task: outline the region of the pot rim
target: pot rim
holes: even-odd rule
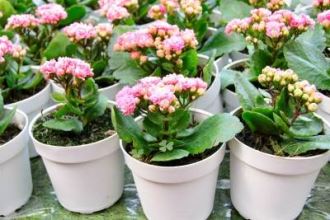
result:
[[[116,138],[117,134],[117,132],[110,136],[95,142],[90,143],[86,144],[79,145],[73,146],[65,146],[65,147],[57,145],[52,145],[44,143],[41,142],[36,139],[35,138],[33,134],[33,127],[37,120],[44,115],[54,111],[57,107],[61,105],[62,104],[57,104],[47,108],[43,111],[37,114],[31,121],[28,128],[29,136],[31,137],[32,141],[37,143],[45,148],[50,149],[54,149],[61,150],[69,148],[72,149],[78,149],[87,148],[92,146],[96,144],[100,144],[103,142],[105,143],[110,140]],[[108,100],[108,108],[115,105],[115,102]]]
[[[253,152],[257,154],[262,156],[267,157],[274,159],[282,160],[287,161],[302,160],[306,160],[317,159],[323,157],[330,152],[330,150],[327,151],[321,154],[319,154],[312,156],[297,156],[291,157],[279,156],[262,152],[262,151],[257,150],[246,144],[242,142],[235,136],[234,139],[242,146],[246,149],[248,149]],[[327,127],[330,127],[330,125],[324,118],[317,114],[315,114],[316,116],[320,118]],[[231,112],[232,115],[237,115],[239,111],[243,110],[242,109],[241,107],[238,107]]]
[[[242,59],[241,59],[234,61],[230,63],[223,67],[225,68],[222,69],[230,69],[234,66],[239,64],[244,63],[249,61],[249,58],[244,58]]]
[[[13,119],[19,115],[23,117],[25,122],[24,121],[24,125],[23,128],[19,128],[21,129],[19,133],[14,137],[10,140],[4,144],[0,145],[0,150],[6,147],[8,147],[8,145],[12,144],[12,142],[16,141],[16,139],[21,137],[28,128],[28,125],[29,123],[27,115],[22,111],[20,109],[16,109],[15,115]],[[12,107],[5,107],[6,110],[14,108]]]
[[[116,83],[106,87],[100,88],[97,90],[100,92],[102,92],[115,87],[121,84],[118,82],[116,82]],[[60,85],[56,83],[52,80],[50,80],[50,85],[51,83],[53,87],[54,86],[60,89],[63,89]]]
[[[219,149],[212,154],[205,158],[199,161],[192,163],[184,165],[174,166],[162,166],[150,164],[143,162],[131,156],[127,151],[124,146],[122,139],[119,140],[120,143],[120,147],[124,155],[125,155],[130,158],[130,160],[134,161],[134,162],[147,167],[155,169],[167,170],[172,169],[184,169],[189,168],[200,165],[204,163],[208,160],[216,156],[216,154],[224,148],[226,147],[226,143],[221,143]],[[208,116],[212,116],[213,114],[210,113],[203,110],[194,108],[190,108],[190,111],[197,113],[203,114]],[[137,121],[142,119],[143,117],[144,116],[140,116],[135,119]]]
[[[50,82],[48,81],[46,81],[46,84],[44,88],[37,93],[27,98],[13,103],[8,104],[4,105],[8,107],[13,107],[13,106],[22,104],[23,103],[29,102],[37,96],[38,96],[44,93],[48,90],[50,89]]]

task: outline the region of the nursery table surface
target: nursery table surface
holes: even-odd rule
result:
[[[146,219],[143,213],[131,173],[127,168],[125,171],[125,183],[123,196],[115,205],[103,211],[88,215],[84,215],[70,212],[61,207],[57,200],[44,166],[40,158],[36,158],[31,160],[34,188],[32,197],[28,203],[14,214],[8,217],[0,218],[2,220],[16,219],[39,220],[78,220],[82,219],[91,220],[101,220],[105,219],[118,220],[129,220],[131,219],[142,220]],[[308,199],[303,211],[297,220],[330,220],[330,162],[321,171],[314,188]],[[234,220],[243,219],[233,207],[230,200],[229,164],[229,158],[227,154],[222,163],[217,184],[216,197],[213,211],[208,220],[216,220],[229,219]]]

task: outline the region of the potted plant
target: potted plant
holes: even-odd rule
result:
[[[198,78],[187,78],[182,75],[171,74],[162,78],[158,77],[147,77],[142,79],[133,87],[124,87],[116,96],[117,105],[112,112],[112,120],[121,140],[121,146],[126,163],[132,172],[144,212],[148,219],[207,219],[212,210],[219,167],[225,152],[225,142],[229,140],[242,129],[242,125],[237,118],[227,113],[214,115],[198,109],[189,109],[192,101],[205,93],[207,84]],[[132,114],[140,112],[142,116],[134,120]]]
[[[65,27],[63,30],[64,35],[72,42],[66,46],[67,56],[79,58],[87,62],[91,63],[93,69],[95,82],[97,83],[101,93],[111,100],[114,100],[116,94],[122,87],[113,76],[111,71],[108,66],[109,60],[108,50],[109,44],[111,38],[113,25],[109,23],[100,23],[96,25],[81,23],[77,22]],[[64,92],[64,89],[57,84],[52,81],[52,86],[54,91],[60,92]]]
[[[30,66],[24,66],[23,63],[25,58],[26,50],[21,45],[12,43],[5,35],[0,38],[0,64],[1,68],[0,73],[0,87],[2,90],[2,94],[4,98],[4,102],[7,107],[11,107],[16,106],[27,114],[30,119],[36,115],[42,108],[46,107],[49,100],[50,88],[49,84],[43,79],[42,75],[35,70]],[[31,142],[29,148],[30,156],[33,157],[37,155]]]
[[[5,107],[3,98],[0,94],[0,168],[1,172],[0,191],[0,216],[5,216],[10,214],[25,204],[30,198],[32,191],[32,181],[29,157],[27,141],[28,141],[28,119],[25,113],[15,108],[11,108]]]
[[[114,131],[111,121],[111,112],[110,107],[113,103],[107,101],[106,97],[100,94],[93,78],[93,73],[90,65],[81,60],[73,58],[60,58],[56,60],[47,61],[39,69],[44,74],[45,78],[53,80],[64,88],[66,94],[54,93],[53,98],[58,104],[47,109],[34,118],[29,128],[29,132],[37,151],[42,158],[60,204],[68,210],[83,213],[92,213],[110,207],[120,198],[123,190],[124,163],[117,135]]]
[[[242,109],[235,110],[235,114],[243,120],[245,127],[229,144],[231,154],[230,163],[231,199],[234,206],[242,216],[248,219],[295,219],[301,212],[320,170],[328,162],[330,145],[329,125],[315,113],[322,98],[314,86],[305,81],[299,81],[297,75],[290,69],[284,70],[266,67],[258,78],[259,83],[263,86],[264,90],[258,90],[244,77],[237,75],[235,83],[236,90],[240,98]]]
[[[262,69],[268,65],[274,67],[285,68],[288,64],[283,52],[286,46],[293,41],[304,41],[309,39],[309,35],[301,35],[314,25],[314,21],[307,15],[297,15],[288,10],[280,10],[272,13],[269,9],[262,8],[251,10],[251,16],[243,19],[235,19],[228,23],[225,30],[228,35],[235,32],[242,34],[245,38],[247,42],[253,46],[253,54],[247,59],[237,61],[232,63],[225,67],[221,74],[223,86],[223,98],[227,109],[232,110],[237,107],[237,97],[234,92],[226,88],[230,85],[233,85],[233,72],[243,72],[250,80],[255,82]]]
[[[214,113],[222,111],[222,104],[219,93],[220,89],[220,77],[217,73],[217,68],[214,64],[212,59],[202,55],[198,55],[196,50],[198,42],[193,31],[188,29],[182,31],[175,25],[171,25],[165,22],[158,21],[134,31],[126,32],[118,37],[114,45],[114,51],[111,56],[110,63],[110,68],[114,70],[113,74],[122,84],[134,84],[139,79],[148,75],[157,76],[165,76],[173,72],[179,73],[191,77],[198,76],[208,83],[208,87],[205,96],[198,99],[194,102],[193,106]]]

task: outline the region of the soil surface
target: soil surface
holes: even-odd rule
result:
[[[9,104],[17,102],[28,98],[38,93],[43,89],[44,89],[47,83],[43,80],[35,89],[27,90],[14,90],[9,93],[8,96],[6,96],[4,100],[5,102],[5,104]]]
[[[47,115],[39,119],[35,124],[33,128],[33,134],[36,139],[41,142],[49,145],[66,147],[67,146],[75,146],[92,143],[99,141],[108,137],[114,134],[114,129],[112,125],[111,118],[111,110],[107,109],[104,115],[95,119],[95,120],[86,125],[83,131],[79,134],[50,129],[43,126],[43,123],[48,120],[55,118],[52,114]]]
[[[15,137],[21,132],[21,128],[20,130],[15,124],[10,124],[5,131],[0,137],[0,145],[2,145],[13,139]]]

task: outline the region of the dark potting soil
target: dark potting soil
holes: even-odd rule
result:
[[[28,90],[14,90],[9,93],[5,98],[5,100],[4,98],[5,104],[9,104],[17,102],[28,98],[36,94],[42,90],[46,86],[46,82],[44,79],[36,88]]]
[[[41,117],[35,124],[33,128],[33,134],[36,139],[41,142],[49,145],[66,147],[67,146],[75,146],[92,143],[99,141],[108,137],[114,134],[114,129],[112,125],[111,118],[111,110],[107,109],[104,115],[95,119],[95,120],[86,125],[83,131],[79,134],[72,132],[67,132],[56,130],[50,129],[43,126],[43,123],[48,120],[55,117],[51,114]]]
[[[324,90],[320,90],[320,92],[324,95],[328,97],[330,97],[330,91]]]
[[[264,135],[250,132],[252,131],[246,127],[248,126],[244,126],[244,129],[235,137],[237,138],[242,142],[248,146],[260,151],[266,153],[273,155],[275,155],[273,148],[272,149],[273,144],[277,144],[280,145],[280,140],[278,137],[274,136]],[[313,156],[321,154],[326,152],[326,150],[312,150],[300,155],[301,156]],[[289,155],[285,155],[283,156],[287,156]]]
[[[21,132],[21,128],[20,130],[15,124],[10,124],[2,135],[0,135],[0,145],[2,145],[13,139],[15,137]]]

